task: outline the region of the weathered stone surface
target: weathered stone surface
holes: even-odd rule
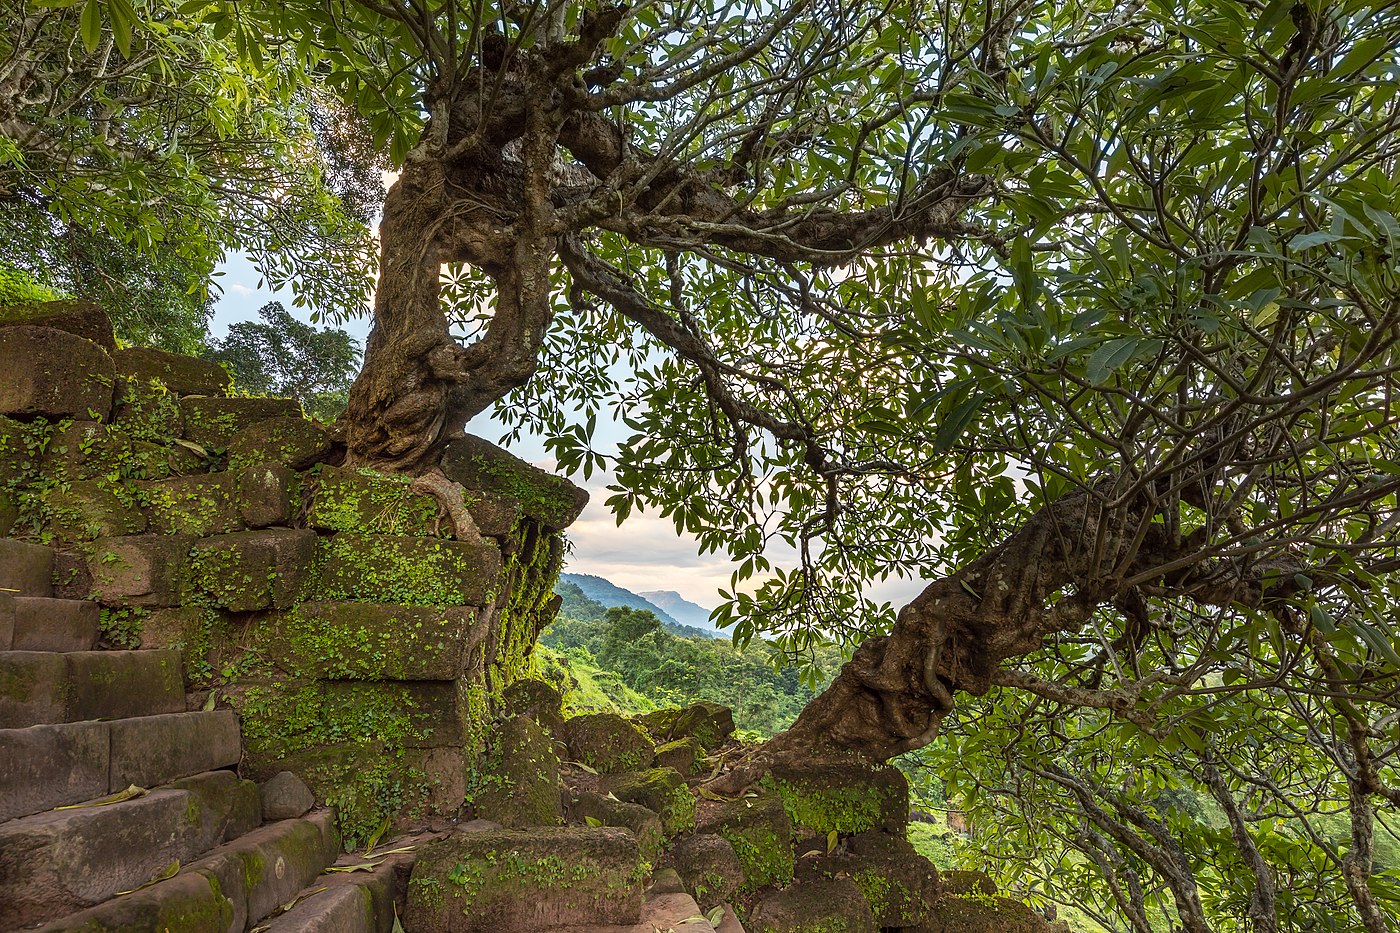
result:
[[[132,453],[132,445],[129,437],[107,425],[94,420],[81,419],[53,427],[38,463],[44,475],[57,482],[104,477],[129,460]]]
[[[520,503],[509,497],[481,491],[477,491],[468,496],[468,509],[478,530],[482,535],[500,538],[510,535],[515,528],[523,513]]]
[[[189,594],[190,553],[195,540],[192,536],[151,534],[146,535],[99,538],[94,544],[88,566],[95,595],[103,604],[153,607],[173,607],[182,604]]]
[[[0,652],[0,729],[21,728],[33,725],[67,721],[67,665],[63,655],[44,652]]]
[[[0,537],[4,537],[10,534],[19,518],[19,502],[14,490],[8,487],[0,486]]]
[[[132,499],[118,495],[113,484],[96,480],[76,480],[50,489],[43,494],[48,529],[57,541],[71,545],[111,536],[138,535],[146,530],[146,519]]]
[[[410,477],[380,473],[369,469],[323,466],[315,476],[311,507],[307,517],[307,524],[318,529],[332,531],[367,532],[376,534],[437,537],[441,528],[445,534],[450,525],[440,519],[438,503],[431,496],[410,492]]]
[[[332,451],[332,444],[325,428],[297,413],[270,418],[248,425],[232,437],[228,444],[231,471],[258,463],[277,463],[294,470],[304,470],[323,460]]]
[[[363,726],[358,733],[352,731],[357,722],[367,722],[371,728],[378,726],[384,731],[391,731],[403,748],[428,748],[442,746],[467,746],[475,728],[464,683],[457,681],[361,681],[337,681],[326,685],[323,719],[328,722],[343,722],[346,734],[369,734]]]
[[[111,322],[103,309],[95,303],[70,299],[44,302],[28,302],[6,306],[0,310],[0,328],[21,325],[51,328],[68,333],[92,342],[110,353],[116,349],[114,333]]]
[[[185,711],[182,667],[180,653],[172,650],[138,651],[103,651],[75,652],[62,655],[67,664],[67,705],[65,716],[68,721],[92,719],[119,719]]]
[[[118,891],[135,889],[156,876],[178,858],[183,865],[222,841],[236,803],[238,778],[227,771],[202,775],[179,786],[157,789],[146,795],[104,806],[42,813],[0,824],[0,928],[13,929],[62,917],[109,898]]]
[[[222,398],[191,396],[180,399],[184,418],[186,439],[207,448],[226,449],[236,435],[251,425],[272,419],[290,416],[300,417],[300,407],[294,400],[267,398]]]
[[[312,792],[300,778],[288,771],[280,771],[260,786],[263,816],[265,820],[279,820],[300,817],[315,805],[315,798]]]
[[[562,697],[555,688],[541,680],[527,677],[514,682],[502,692],[501,705],[503,713],[512,716],[527,716],[533,719],[549,732],[557,741],[562,741],[564,722],[562,714]]]
[[[944,895],[958,897],[970,895],[979,895],[987,897],[995,897],[998,893],[997,885],[985,874],[979,871],[951,870],[941,873],[941,890]]]
[[[635,838],[624,829],[571,827],[533,830],[460,833],[422,846],[410,883],[405,927],[417,933],[522,933],[556,925],[612,923],[635,923],[641,919],[643,870]]]
[[[695,827],[695,801],[681,774],[665,767],[636,772],[627,772],[603,776],[599,785],[603,792],[612,794],[620,801],[639,804],[655,812],[661,820],[663,831],[669,836]]]
[[[211,876],[195,872],[183,872],[170,879],[65,917],[41,928],[39,933],[135,933],[139,931],[177,931],[181,933],[227,933],[245,928],[235,917],[232,903]]]
[[[0,415],[0,488],[8,483],[16,482],[25,477],[35,468],[40,449],[50,431],[45,424],[28,424]]]
[[[107,722],[80,722],[0,730],[0,822],[61,806],[101,797],[109,793],[109,731]]]
[[[479,785],[474,790],[473,802],[478,813],[509,828],[554,826],[561,822],[559,759],[555,751],[552,736],[529,716],[509,717],[496,728],[486,755],[477,772]]]
[[[696,832],[720,835],[730,842],[738,856],[746,877],[744,890],[753,890],[763,886],[787,884],[793,878],[794,864],[792,841],[792,826],[781,798],[769,791],[737,800],[713,801],[704,799],[697,808]]]
[[[571,757],[598,771],[607,772],[634,771],[649,767],[654,759],[654,749],[645,732],[627,719],[612,713],[598,713],[573,717],[565,722],[563,737]]]
[[[263,658],[288,673],[327,679],[452,681],[461,675],[468,635],[478,612],[468,607],[419,607],[385,603],[351,602],[306,602],[288,611],[266,615],[257,624],[252,639]]]
[[[266,926],[266,933],[385,933],[393,929],[394,919],[402,911],[396,909],[396,903],[407,886],[414,859],[412,852],[386,856],[370,871],[324,873],[302,895],[291,910],[272,919]],[[340,865],[363,864],[363,856],[352,854],[341,858]]]
[[[735,730],[732,711],[720,704],[703,701],[684,708],[660,710],[637,717],[637,721],[647,730],[658,743],[662,743],[689,736],[696,738],[705,749],[712,749],[731,736]]]
[[[111,749],[110,783],[113,793],[133,784],[144,787],[151,787],[191,775],[238,765],[241,755],[239,723],[231,709],[185,712],[116,720],[110,723]]]
[[[220,395],[227,391],[231,380],[229,374],[218,364],[210,361],[151,348],[140,347],[118,350],[112,355],[118,373],[130,379],[144,381],[157,380],[177,395]]]
[[[405,791],[403,812],[410,822],[421,825],[421,817],[454,814],[462,808],[467,790],[467,776],[477,758],[477,749],[467,750],[459,746],[439,746],[430,748],[408,748],[403,750],[403,768],[407,772],[421,774],[423,782]]]
[[[111,358],[101,347],[85,339],[54,328],[20,325],[0,329],[0,372],[7,374],[0,382],[0,414],[24,417],[70,418],[105,420],[111,412],[114,392],[114,372]]]
[[[797,859],[797,881],[801,883],[844,877],[852,881],[862,892],[879,926],[884,927],[912,927],[926,918],[929,908],[940,894],[939,873],[928,859],[912,851],[903,856],[889,855],[866,855],[839,852],[813,858]]]
[[[499,550],[491,545],[403,536],[352,534],[344,531],[322,542],[323,556],[319,594],[326,598],[400,603],[406,605],[483,606],[498,585],[501,563]]]
[[[241,520],[252,529],[293,524],[301,505],[301,487],[299,475],[284,465],[273,463],[261,463],[247,467],[237,474],[236,487],[236,499]]]
[[[26,596],[52,596],[53,551],[49,548],[0,537],[0,586],[15,595]]]
[[[44,597],[12,597],[0,593],[0,645],[10,650],[64,652],[93,650],[100,632],[98,605],[89,601],[56,599]],[[11,633],[7,646],[3,634],[7,629]]]
[[[54,554],[53,565],[53,595],[57,598],[79,600],[93,599],[94,589],[86,555],[79,551],[61,551]]]
[[[242,530],[243,524],[235,498],[236,477],[227,473],[191,475],[138,483],[138,488],[148,504],[149,526],[152,533],[201,537],[224,534]]]
[[[162,383],[156,380],[119,376],[117,380],[116,405],[112,419],[113,425],[125,435],[136,440],[165,444],[183,435],[184,420],[177,396]]]
[[[741,890],[746,880],[743,867],[731,843],[721,836],[713,834],[698,834],[676,841],[668,857],[668,862],[676,868],[686,888],[705,911],[709,911],[719,904],[728,901]]]
[[[194,585],[216,605],[234,611],[245,611],[269,608],[288,608],[297,602],[311,578],[316,558],[316,534],[308,530],[271,528],[213,536],[200,540],[192,552],[192,573]]]
[[[831,830],[844,834],[853,834],[879,828],[903,836],[907,827],[909,809],[907,780],[898,769],[890,766],[868,767],[858,764],[835,764],[822,762],[809,765],[787,765],[772,769],[770,782],[781,796],[794,826],[801,836],[825,837]]]
[[[693,736],[686,736],[658,746],[655,750],[655,764],[659,767],[668,767],[688,776],[696,773],[702,750],[698,739]]]
[[[562,530],[576,519],[588,502],[588,494],[565,479],[535,467],[481,438],[469,436],[450,441],[441,459],[441,468],[448,477],[460,483],[469,491],[508,497],[519,503],[525,515],[538,521],[550,531]]]
[[[835,879],[828,881],[798,884],[782,890],[768,893],[755,905],[745,928],[751,933],[877,933],[878,926],[859,889],[847,879]]]
[[[909,929],[914,933],[1051,933],[1065,928],[1052,924],[1025,904],[1006,897],[990,897],[978,895],[968,897],[944,896],[930,907],[928,917],[920,924]]]
[[[598,793],[584,792],[571,796],[568,815],[569,822],[590,825],[600,825],[621,827],[630,830],[636,838],[643,858],[651,862],[658,856],[665,842],[665,838],[660,819],[656,813],[638,804],[624,802]]]

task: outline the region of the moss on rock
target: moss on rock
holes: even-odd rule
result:
[[[353,534],[343,532],[321,541],[321,570],[318,594],[327,600],[361,600],[419,606],[483,606],[496,586],[500,569],[500,551],[491,545],[403,536]]]
[[[509,828],[558,825],[562,820],[559,763],[552,735],[529,716],[515,716],[505,720],[495,731],[488,749],[472,778],[469,795],[478,814]]]
[[[855,763],[815,762],[811,765],[776,767],[764,783],[778,792],[799,835],[825,836],[832,831],[849,835],[879,828],[902,836],[907,825],[909,808],[907,781],[899,770],[890,766],[871,767]]]
[[[624,717],[611,713],[596,713],[571,718],[565,722],[563,738],[572,757],[593,769],[603,772],[635,771],[650,766],[654,756],[653,747],[645,732]]]
[[[658,814],[664,831],[670,837],[695,827],[695,800],[681,775],[670,768],[655,768],[636,772],[627,772],[603,776],[600,782],[600,789],[611,794],[621,801],[639,804]]]
[[[731,843],[747,876],[742,890],[751,891],[769,885],[786,885],[794,877],[794,856],[792,844],[792,825],[781,798],[771,792],[751,794],[736,800],[705,801],[697,815],[696,832],[717,834]]]

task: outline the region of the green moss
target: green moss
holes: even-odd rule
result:
[[[485,605],[497,580],[499,555],[493,546],[415,537],[341,533],[320,541],[321,581],[317,596],[330,600],[363,600],[415,606]]]
[[[133,377],[121,380],[114,424],[135,440],[166,444],[181,434],[183,419],[178,400],[158,378],[143,379]]]
[[[872,770],[861,767],[843,765],[784,775],[774,774],[764,780],[763,785],[779,792],[793,826],[824,835],[834,831],[846,835],[884,827],[895,821],[902,826],[907,820],[908,806],[907,787],[897,773],[893,777],[884,770]]]
[[[450,524],[440,520],[438,505],[432,497],[410,492],[411,477],[381,473],[368,469],[344,469],[324,466],[318,473],[307,522],[314,527],[327,530],[365,532],[381,534],[449,537],[451,532]]]
[[[141,637],[146,611],[141,607],[117,608],[103,607],[99,613],[99,625],[104,640],[119,648],[134,649],[141,647]]]

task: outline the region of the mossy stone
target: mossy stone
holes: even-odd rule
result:
[[[294,524],[300,507],[301,493],[301,476],[283,464],[270,462],[251,465],[237,472],[235,482],[235,501],[240,519],[251,528]]]
[[[208,604],[236,611],[246,611],[270,608],[289,608],[297,602],[312,578],[316,560],[316,536],[312,531],[277,528],[271,528],[219,535],[201,539],[192,552],[192,581]]]
[[[979,871],[961,870],[951,870],[942,873],[940,878],[942,894],[949,896],[957,896],[980,895],[986,897],[995,897],[998,893],[998,886],[984,873]]]
[[[110,415],[114,399],[115,380],[112,360],[103,348],[81,337],[54,328],[20,325],[0,328],[0,372],[6,375],[0,382],[0,415],[16,416],[26,420],[38,417],[53,419],[72,418],[105,421]]]
[[[235,496],[237,491],[236,476],[225,473],[173,477],[138,483],[137,487],[146,504],[152,533],[192,535],[202,537],[226,534],[242,530],[244,526]]]
[[[622,801],[590,791],[572,795],[568,814],[570,822],[626,828],[637,838],[642,858],[650,862],[655,860],[662,850],[666,839],[659,816],[653,811],[639,804]]]
[[[293,400],[270,398],[226,398],[199,396],[187,396],[180,399],[186,439],[207,449],[226,449],[234,437],[242,430],[261,421],[288,416],[301,417],[300,405]]]
[[[628,720],[614,713],[595,713],[566,720],[563,737],[573,758],[598,771],[605,772],[634,771],[650,766],[654,756],[653,746],[644,731]]]
[[[113,358],[117,372],[130,380],[146,382],[157,381],[178,395],[221,395],[227,392],[231,379],[227,371],[217,364],[210,361],[153,348],[135,347],[115,351]]]
[[[447,536],[451,524],[440,520],[438,503],[432,497],[410,492],[410,477],[379,473],[368,469],[341,468],[325,466],[316,475],[307,522],[309,526],[326,531],[366,532],[389,535],[430,536]]]
[[[917,933],[1050,933],[1057,928],[1029,906],[1009,898],[975,894],[963,896],[943,896],[930,906],[926,919],[914,929]]]
[[[663,831],[670,837],[695,827],[695,800],[681,775],[670,768],[655,768],[642,771],[606,775],[600,780],[599,789],[611,794],[619,800],[641,805],[656,813],[661,821]]]
[[[773,792],[750,793],[736,800],[704,801],[697,814],[696,833],[710,833],[720,835],[731,843],[745,872],[744,890],[749,891],[769,885],[786,885],[794,876],[793,829],[782,799]]]
[[[813,762],[805,765],[787,765],[773,769],[765,783],[779,793],[799,836],[823,837],[833,831],[843,834],[853,834],[878,828],[902,836],[906,830],[909,810],[907,780],[898,769],[888,766],[871,767],[858,763]]]
[[[703,701],[686,707],[660,710],[637,717],[637,721],[659,742],[665,742],[689,736],[696,738],[705,749],[713,749],[734,734],[735,728],[732,711],[723,705],[707,701]]]
[[[114,331],[110,319],[100,305],[87,301],[66,299],[46,302],[21,302],[0,308],[0,327],[27,325],[51,328],[77,336],[96,344],[109,353],[116,350]]]
[[[838,852],[827,855],[797,860],[797,878],[799,883],[841,877],[848,878],[861,890],[880,927],[907,927],[916,925],[926,917],[929,907],[940,894],[940,880],[938,871],[928,859],[914,852],[903,856],[889,855],[864,855],[846,852]]]
[[[703,911],[709,911],[719,904],[728,902],[743,889],[746,879],[743,866],[732,844],[722,836],[711,834],[698,834],[677,840],[669,853],[668,862],[676,868],[687,890],[694,898]]]
[[[151,442],[167,443],[182,435],[184,421],[178,398],[159,380],[119,376],[113,425],[133,439]]]
[[[34,466],[37,452],[47,445],[49,429],[36,430],[36,426],[0,416],[0,485],[17,484],[28,477]]]
[[[503,713],[513,716],[527,716],[535,720],[556,739],[562,740],[565,720],[562,715],[562,696],[551,685],[540,680],[526,677],[516,681],[502,691],[501,701]]]
[[[508,717],[498,726],[476,775],[471,794],[477,814],[509,828],[558,825],[562,821],[559,763],[552,735],[529,716]]]
[[[539,522],[549,531],[559,531],[571,524],[582,511],[588,500],[588,494],[565,479],[535,467],[481,438],[466,436],[449,442],[440,460],[441,469],[451,479],[462,484],[467,490],[503,496],[519,503],[523,514]]]
[[[685,775],[692,775],[696,772],[703,753],[698,739],[693,736],[687,736],[655,747],[655,762],[658,767],[669,767]]]
[[[476,611],[465,607],[416,607],[382,603],[306,601],[287,611],[268,613],[257,620],[249,630],[248,641],[260,658],[288,674],[334,680],[453,681],[462,674],[467,633],[476,620]]]
[[[321,541],[322,559],[318,592],[323,598],[341,600],[393,601],[407,605],[484,605],[496,590],[501,566],[499,550],[492,545],[404,536],[354,534],[343,532]]]
[[[92,554],[88,561],[94,594],[104,605],[163,607],[180,606],[190,596],[189,561],[195,539],[191,536],[169,535],[136,535],[100,538],[94,542]]]
[[[76,544],[111,536],[138,535],[146,530],[146,519],[131,499],[118,494],[119,488],[108,482],[96,480],[77,480],[46,490],[43,496],[47,528],[60,544]]]
[[[90,420],[76,420],[71,422],[62,422],[53,428],[43,450],[41,469],[48,478],[61,482],[77,479],[85,480],[117,473],[132,457],[132,441],[126,434],[108,425]]]
[[[325,428],[315,422],[296,414],[273,417],[250,424],[233,435],[228,442],[229,468],[234,471],[256,463],[279,463],[293,470],[304,470],[323,460],[332,451],[332,444]]]
[[[756,904],[744,927],[750,933],[878,933],[877,923],[861,892],[851,881],[843,878],[794,885],[784,890],[768,893]]]

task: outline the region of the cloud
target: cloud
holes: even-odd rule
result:
[[[240,296],[247,296],[255,294],[255,289],[249,287],[240,283],[230,283],[228,286],[229,290]]]

